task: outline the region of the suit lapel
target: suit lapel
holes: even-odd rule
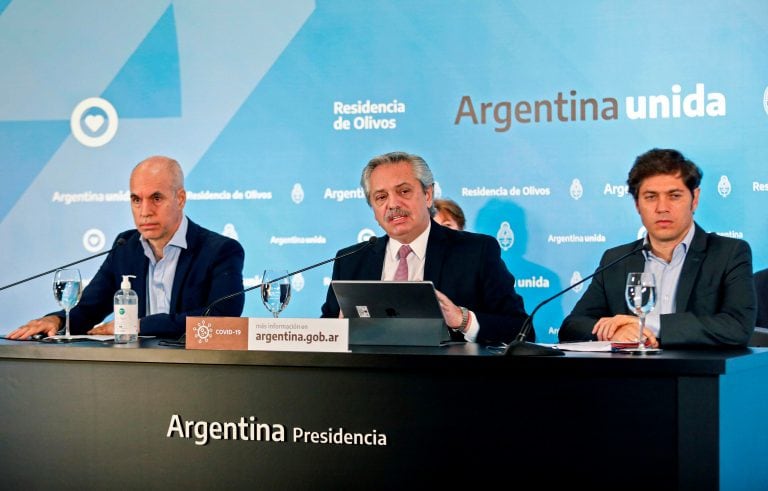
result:
[[[383,268],[385,258],[386,248],[389,240],[389,236],[384,236],[382,239],[378,240],[374,246],[367,251],[363,252],[363,260],[361,269],[362,275],[362,279],[369,280],[381,280]]]
[[[626,304],[625,293],[625,288],[627,277],[630,272],[640,272],[644,271],[645,263],[645,255],[641,252],[637,252],[607,269],[604,273],[605,281],[605,285],[620,285],[621,288],[611,289],[605,293],[610,298],[614,308],[625,314],[631,314],[629,308]],[[641,240],[631,244],[630,250],[640,248]]]
[[[445,246],[446,237],[441,226],[432,221],[428,239],[425,262],[424,277],[424,281],[431,281],[435,284],[439,284],[441,269],[447,249]]]
[[[694,285],[706,253],[707,239],[707,234],[697,225],[695,225],[695,230],[690,249],[686,255],[680,275],[678,283],[675,301],[675,308],[679,311],[684,310],[688,304]]]
[[[188,226],[186,238],[187,242],[187,249],[182,249],[180,252],[173,283],[170,304],[171,311],[177,311],[177,303],[179,302],[180,292],[185,281],[192,264],[193,251],[198,247],[197,241],[198,235],[196,232],[198,226],[188,219]]]
[[[627,277],[630,272],[643,272],[645,267],[645,257],[643,252],[639,252],[634,255],[630,256],[624,263],[623,272],[623,278],[622,285],[625,285]]]
[[[131,271],[135,271],[136,278],[132,279],[132,289],[136,292],[137,296],[140,300],[138,304],[138,315],[141,318],[147,315],[147,290],[148,280],[147,276],[149,265],[149,260],[146,256],[143,248],[140,242],[136,238],[136,250],[133,254],[135,261],[135,267],[131,268]]]

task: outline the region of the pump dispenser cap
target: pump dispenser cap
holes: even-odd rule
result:
[[[125,290],[129,290],[131,289],[131,285],[130,278],[135,278],[135,275],[122,275],[121,289]]]

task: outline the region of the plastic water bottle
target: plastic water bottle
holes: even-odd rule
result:
[[[135,291],[131,289],[131,285],[130,278],[135,278],[135,275],[122,275],[121,289],[117,291],[114,297],[114,342],[119,344],[132,343],[138,341],[138,297]]]

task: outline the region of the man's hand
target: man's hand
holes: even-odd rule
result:
[[[51,315],[32,320],[8,334],[5,338],[10,339],[26,339],[36,334],[43,333],[47,336],[54,336],[61,327],[62,323],[62,319],[59,316]]]
[[[639,328],[638,324],[639,320],[637,317],[629,315],[618,315],[611,317],[604,317],[599,319],[595,324],[591,333],[596,335],[599,341],[608,341],[613,340],[620,341],[620,339],[614,339],[614,337],[619,330],[625,327],[632,326],[634,330],[634,338],[626,340],[629,341],[636,341]],[[627,329],[627,331],[632,331],[632,329]]]
[[[111,321],[101,324],[95,326],[86,333],[89,335],[105,335],[114,334],[114,321]]]
[[[445,321],[447,326],[454,329],[460,327],[462,323],[462,310],[452,302],[446,295],[441,292],[436,290],[436,295]]]
[[[593,328],[592,333],[597,335],[598,341],[633,342],[639,342],[638,338],[639,330],[639,318],[629,315],[617,315],[612,317],[605,317],[598,320]],[[643,337],[647,346],[658,349],[659,343],[653,332],[646,327],[643,331]]]

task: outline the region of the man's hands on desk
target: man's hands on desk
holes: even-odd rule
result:
[[[8,339],[13,339],[22,340],[27,339],[37,334],[42,334],[45,336],[54,336],[62,326],[62,320],[59,316],[51,315],[40,318],[31,320],[24,325],[9,333],[6,337]]]
[[[63,319],[55,315],[51,315],[29,321],[29,322],[6,335],[6,339],[17,340],[24,340],[41,333],[44,337],[55,336],[63,326]],[[114,334],[114,324],[112,320],[95,326],[86,333],[89,335],[109,335]]]
[[[611,317],[604,317],[599,319],[595,324],[591,332],[596,335],[598,341],[629,342],[638,342],[639,320],[637,317],[629,315],[618,315]],[[643,336],[646,346],[653,348],[659,348],[659,341],[653,332],[646,327],[643,330]]]

